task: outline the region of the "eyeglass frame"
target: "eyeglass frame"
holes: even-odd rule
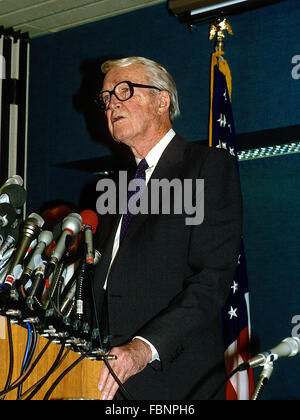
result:
[[[105,111],[109,108],[109,104],[111,100],[112,94],[114,94],[117,99],[122,102],[124,102],[132,98],[134,94],[134,87],[144,88],[155,89],[159,91],[163,90],[155,86],[136,83],[134,83],[130,81],[124,80],[126,81],[121,81],[116,84],[113,89],[114,90],[104,90],[100,91],[95,100],[96,104],[100,107],[101,110]],[[128,98],[124,99],[120,99],[117,95],[115,91],[116,87],[123,83],[127,83],[130,89],[130,94]],[[105,92],[109,93],[110,96],[106,106],[105,102],[100,98],[100,95]]]

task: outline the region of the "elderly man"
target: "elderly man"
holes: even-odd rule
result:
[[[172,130],[172,121],[179,113],[176,85],[167,70],[156,62],[140,57],[132,57],[105,62],[102,67],[105,77],[98,101],[106,114],[109,129],[114,141],[126,144],[131,150],[139,166],[136,177],[143,179],[151,191],[152,180],[180,180],[184,186],[184,180],[204,179],[204,219],[198,224],[186,223],[187,214],[183,210],[180,215],[171,204],[169,215],[158,212],[119,215],[102,252],[102,259],[95,272],[94,287],[96,299],[99,306],[97,312],[103,340],[109,343],[110,353],[117,356],[116,360],[110,361],[110,366],[104,365],[101,371],[98,386],[103,399],[124,398],[151,400],[208,399],[224,379],[224,350],[222,338],[221,311],[229,291],[238,257],[241,234],[241,198],[238,172],[232,156],[224,150],[210,148],[185,141]],[[224,399],[224,388],[213,397]],[[194,202],[196,191],[195,186],[192,191]]]

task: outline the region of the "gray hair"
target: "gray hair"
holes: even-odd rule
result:
[[[103,63],[101,67],[102,72],[106,74],[108,71],[114,67],[125,67],[134,64],[139,64],[144,65],[146,69],[150,85],[151,84],[162,90],[168,91],[170,98],[170,118],[173,122],[173,120],[180,115],[180,112],[178,100],[178,94],[176,85],[171,75],[162,65],[151,60],[143,57],[130,57],[118,59],[110,60]]]

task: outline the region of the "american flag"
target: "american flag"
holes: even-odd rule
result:
[[[241,363],[245,362],[251,357],[249,349],[251,331],[249,307],[249,299],[248,282],[245,253],[243,239],[241,237],[241,248],[237,267],[232,284],[230,294],[222,312],[224,340],[225,346],[225,360],[226,374],[228,375]],[[223,57],[223,52],[216,52],[212,54],[211,69],[211,91],[210,124],[209,142],[211,147],[223,148],[236,158],[238,164],[236,139],[234,123],[231,104],[231,76],[229,67],[226,61]],[[226,384],[226,400],[249,400],[254,392],[254,385],[253,370],[236,373]]]

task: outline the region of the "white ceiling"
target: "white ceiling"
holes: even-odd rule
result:
[[[157,4],[166,2],[166,0],[0,0],[0,26],[6,28],[13,27],[14,30],[20,30],[23,32],[28,32],[31,38],[64,30],[73,27],[114,16]]]

